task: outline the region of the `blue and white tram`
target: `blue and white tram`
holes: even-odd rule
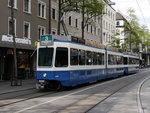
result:
[[[106,78],[105,74],[106,72],[104,62],[106,61],[105,56],[105,51],[106,50],[93,47],[91,47],[84,45],[71,42],[63,41],[54,41],[52,46],[46,46],[48,47],[38,45],[37,54],[37,67],[36,78],[38,81],[37,87],[54,87],[58,88],[61,86],[74,86],[80,84],[91,82]]]
[[[128,74],[128,73],[137,71],[137,63],[138,58],[133,56],[128,55],[124,55],[123,53],[116,52],[105,49],[98,48],[85,45],[77,43],[66,41],[60,41],[56,40],[58,41],[54,41],[52,45],[46,46],[42,46],[38,43],[37,52],[37,64],[36,79],[38,80],[37,85],[36,83],[37,88],[43,88],[58,89],[62,86],[68,87],[71,86],[75,86],[80,84],[89,83],[104,79],[118,76],[122,76],[124,73]],[[131,62],[131,61],[136,64],[130,66]],[[125,61],[123,60],[127,60],[128,63],[124,65]]]
[[[128,54],[124,54],[124,74],[130,74],[135,73],[139,71],[139,60],[140,62],[139,57],[140,56],[136,55]]]
[[[106,68],[107,72],[107,76],[108,78],[120,76],[124,74],[124,70],[123,57],[123,53],[116,52],[108,50],[106,50],[107,52],[107,62],[106,66],[107,70]]]

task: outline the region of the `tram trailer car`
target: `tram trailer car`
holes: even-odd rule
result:
[[[79,85],[80,84],[89,83],[108,78],[114,77],[121,76],[125,73],[128,74],[130,71],[130,65],[125,66],[123,61],[124,59],[124,54],[117,52],[107,50],[89,46],[77,43],[66,41],[54,41],[52,45],[50,46],[42,46],[38,43],[37,54],[37,65],[36,78],[38,81],[36,85],[37,89],[42,88],[54,89],[58,89],[62,87],[62,86],[66,87]],[[129,55],[125,57],[129,59]]]
[[[135,73],[139,71],[139,61],[140,61],[138,56],[133,55],[129,54],[124,54],[124,74],[127,75],[125,74],[130,74]]]
[[[122,76],[124,73],[123,56],[123,53],[116,52],[108,50],[106,50],[107,59],[106,57],[107,61],[106,67],[107,73],[106,74],[107,78],[115,77]]]

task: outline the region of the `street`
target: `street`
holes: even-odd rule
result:
[[[48,91],[32,89],[28,90],[24,90],[17,92],[11,92],[3,94],[0,94],[0,103],[1,107],[0,112],[11,113],[68,113],[107,113],[138,113],[141,109],[141,113],[142,113],[143,109],[141,108],[144,108],[144,113],[148,113],[150,107],[148,103],[150,99],[148,95],[149,95],[149,89],[148,87],[150,83],[150,80],[147,80],[144,84],[143,81],[145,81],[149,76],[149,69],[147,68],[148,69],[143,69],[139,72],[136,74],[134,74],[117,78],[90,84],[71,88],[60,91]],[[141,83],[142,85],[141,89],[140,90]]]

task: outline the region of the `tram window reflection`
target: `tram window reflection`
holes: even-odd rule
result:
[[[93,63],[93,52],[89,51],[86,52],[87,56],[87,57],[86,61],[87,60],[86,64],[88,65],[92,65]]]
[[[102,53],[97,53],[97,61],[98,65],[104,65],[104,54]]]
[[[85,51],[83,50],[79,50],[79,65],[85,65]]]
[[[55,65],[55,67],[67,67],[68,65],[68,49],[66,48],[57,47],[56,52]]]
[[[41,66],[52,66],[52,62],[53,52],[53,48],[40,48],[39,50],[39,54],[38,65]]]
[[[70,49],[70,64],[73,65],[78,65],[78,50],[76,49]]]

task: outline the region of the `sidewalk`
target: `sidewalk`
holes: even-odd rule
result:
[[[18,91],[30,89],[35,89],[36,87],[35,88],[36,80],[34,79],[24,79],[26,80],[22,80],[22,85],[20,86],[11,86],[11,82],[9,81],[0,81],[0,94],[4,94],[5,93]]]

